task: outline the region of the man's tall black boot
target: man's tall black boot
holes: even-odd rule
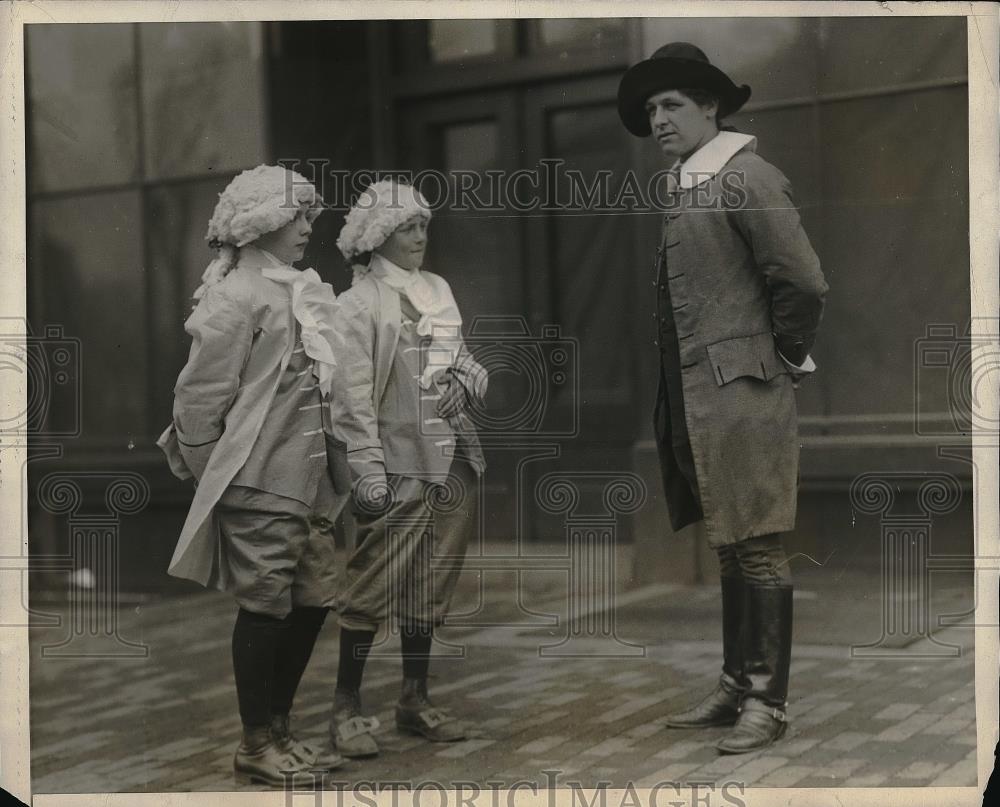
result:
[[[782,737],[787,728],[786,710],[792,635],[792,587],[749,585],[747,595],[747,636],[745,644],[744,670],[750,685],[743,698],[738,721],[732,730],[717,746],[720,752],[729,754],[744,753],[767,747]]]
[[[743,670],[743,653],[746,586],[743,578],[722,576],[721,581],[723,636],[723,670],[715,690],[689,710],[667,716],[666,726],[672,728],[700,728],[735,724],[738,719],[740,700],[748,685]]]

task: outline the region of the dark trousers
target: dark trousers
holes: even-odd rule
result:
[[[753,538],[716,548],[720,564],[720,577],[743,579],[747,583],[760,586],[791,586],[792,580],[788,560],[779,534],[770,534]]]

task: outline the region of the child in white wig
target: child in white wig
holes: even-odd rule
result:
[[[177,477],[196,479],[195,495],[169,568],[171,574],[232,592],[239,606],[232,638],[232,655],[243,734],[233,762],[237,780],[283,786],[286,772],[336,766],[340,757],[298,741],[289,729],[289,715],[295,693],[334,594],[334,545],[329,531],[316,528],[313,522],[334,521],[347,497],[336,492],[327,457],[323,403],[330,395],[337,348],[332,322],[336,305],[333,291],[312,269],[298,270],[292,264],[301,259],[323,202],[312,185],[298,174],[277,166],[262,165],[237,175],[220,196],[206,237],[220,255],[206,270],[195,296],[198,304],[184,326],[193,339],[188,361],[176,382],[172,423],[159,440]]]
[[[341,635],[338,675],[330,734],[339,754],[351,757],[373,756],[379,751],[373,734],[378,722],[361,716],[360,689],[366,657],[379,626],[392,616],[398,620],[403,653],[403,687],[394,715],[398,729],[438,741],[454,741],[466,737],[464,724],[429,701],[427,680],[433,629],[446,615],[471,535],[478,522],[478,478],[486,465],[467,409],[483,404],[487,374],[466,349],[461,336],[462,319],[447,281],[422,269],[430,211],[422,195],[411,186],[386,179],[366,189],[349,213],[337,243],[344,256],[356,263],[354,286],[340,296],[337,326],[343,333],[343,351],[338,373],[342,394],[331,400],[332,430],[347,446],[358,531],[337,603]]]

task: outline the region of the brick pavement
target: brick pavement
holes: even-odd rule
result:
[[[683,731],[663,729],[663,717],[713,687],[720,661],[717,634],[717,605],[711,588],[660,586],[631,592],[619,602],[617,637],[646,649],[642,657],[609,656],[609,641],[582,637],[572,648],[592,657],[541,658],[538,646],[558,644],[560,628],[468,627],[445,629],[441,637],[464,651],[434,662],[432,688],[439,701],[477,723],[475,737],[444,747],[396,733],[391,712],[399,680],[399,664],[392,639],[370,661],[364,689],[366,709],[383,723],[377,737],[384,752],[374,760],[352,762],[334,775],[340,781],[536,782],[546,785],[545,770],[561,771],[557,783],[651,786],[662,781],[692,781],[785,787],[968,786],[976,784],[972,633],[951,627],[941,638],[963,646],[962,656],[951,659],[852,659],[844,644],[822,644],[821,616],[830,602],[804,592],[793,660],[789,734],[778,746],[747,756],[719,756],[712,746],[725,730]],[[148,659],[42,659],[40,645],[59,640],[59,628],[32,629],[31,695],[33,792],[232,790],[231,757],[240,732],[228,650],[234,606],[226,595],[205,593],[128,609],[122,616],[122,635],[150,646]],[[324,736],[336,664],[337,632],[332,620],[323,633],[301,689],[296,711],[298,732],[315,740]],[[684,629],[670,630],[670,618],[649,618],[666,592],[685,609]]]

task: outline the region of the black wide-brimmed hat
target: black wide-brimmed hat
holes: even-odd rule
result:
[[[671,89],[704,89],[719,97],[719,116],[724,117],[738,111],[750,97],[751,89],[748,85],[738,86],[721,70],[710,63],[705,53],[697,47],[687,42],[674,42],[661,47],[649,58],[634,65],[623,76],[618,89],[618,111],[623,124],[634,135],[642,137],[652,134],[649,119],[645,107],[646,101],[652,94]]]

